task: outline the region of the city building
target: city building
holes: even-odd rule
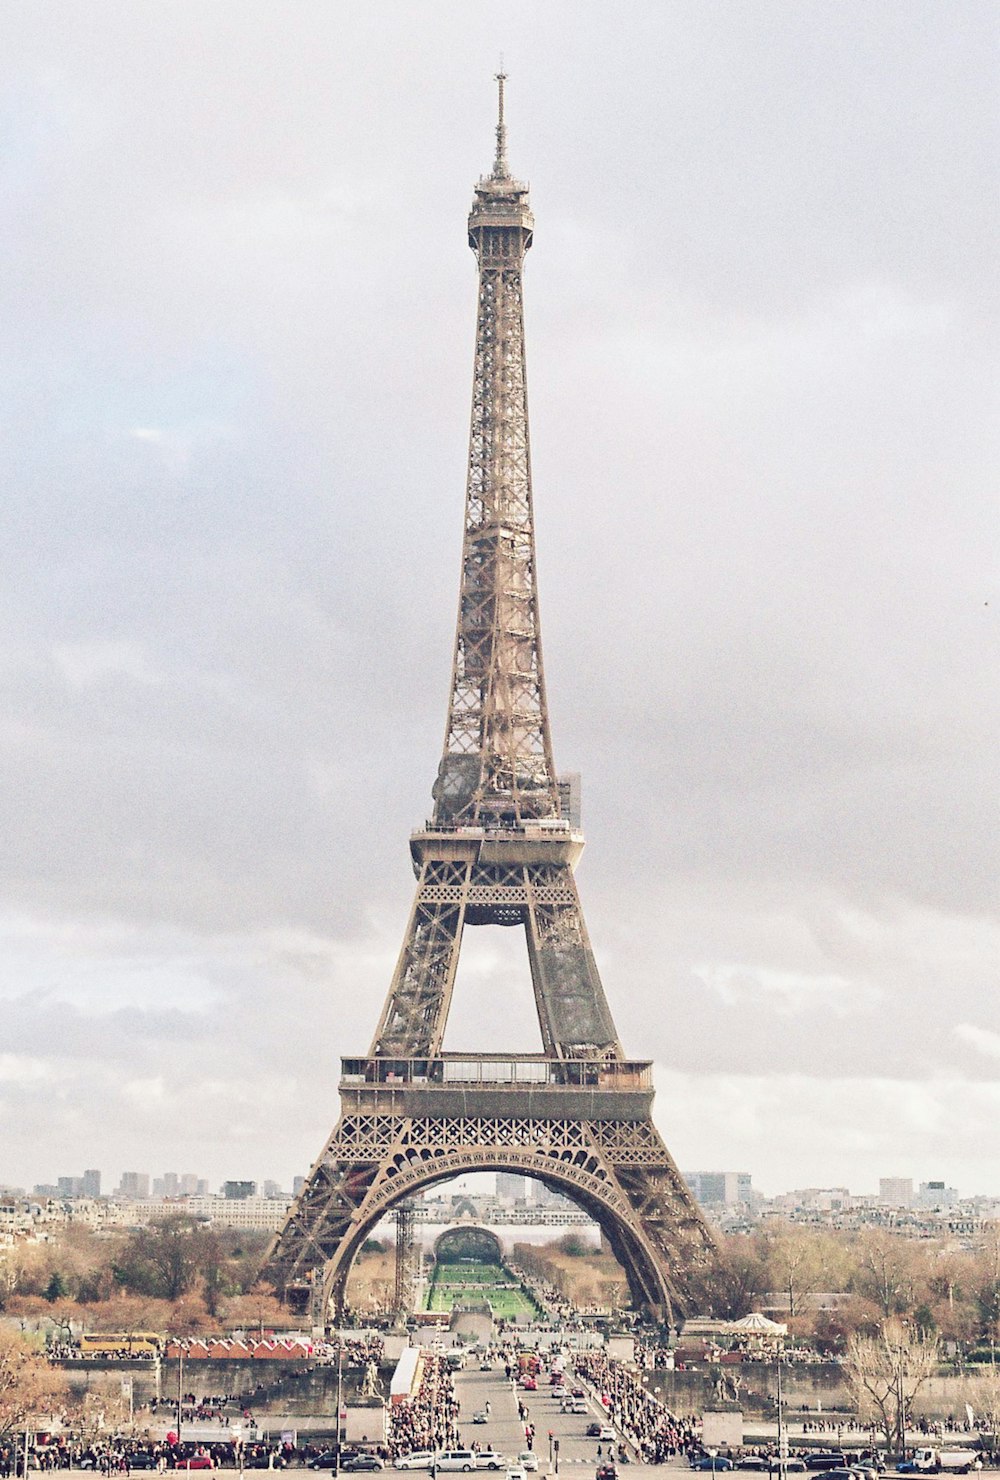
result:
[[[123,1172],[116,1195],[124,1199],[139,1199],[148,1198],[150,1193],[150,1179],[148,1173],[130,1172]]]
[[[914,1191],[912,1178],[896,1177],[879,1178],[879,1188],[878,1201],[883,1207],[900,1208],[908,1208],[913,1204]]]
[[[223,1183],[222,1190],[223,1198],[229,1200],[244,1200],[255,1197],[257,1193],[257,1185],[255,1181],[239,1180],[228,1180]]]
[[[750,1173],[734,1172],[692,1172],[683,1174],[694,1197],[700,1204],[731,1207],[743,1204],[748,1206],[753,1200],[752,1179]]]
[[[524,1175],[502,1172],[497,1172],[496,1177],[496,1197],[502,1203],[509,1204],[524,1203],[527,1199],[527,1179]]]

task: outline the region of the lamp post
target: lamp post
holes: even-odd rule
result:
[[[788,1441],[784,1426],[784,1417],[782,1381],[783,1352],[779,1341],[777,1345],[776,1368],[777,1433],[778,1445],[778,1468],[779,1480],[785,1480],[786,1474],[786,1465],[789,1453]]]
[[[342,1330],[338,1338],[337,1390],[336,1407],[336,1428],[334,1452],[333,1476],[339,1476],[341,1445],[341,1433],[343,1386],[343,1335]]]

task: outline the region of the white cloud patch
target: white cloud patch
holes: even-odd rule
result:
[[[953,1030],[955,1037],[989,1059],[1000,1061],[1000,1033],[978,1027],[972,1024],[965,1023],[957,1025]]]
[[[693,968],[694,975],[703,980],[726,1005],[758,1005],[786,1015],[820,1011],[840,1017],[869,1013],[877,1007],[884,994],[873,984],[839,975],[815,975],[764,968],[743,968],[719,963],[714,965],[701,964]]]
[[[48,1062],[40,1058],[0,1052],[0,1083],[25,1085],[30,1084],[35,1085],[51,1081],[54,1076],[53,1066]]]
[[[685,1170],[750,1170],[761,1190],[772,1194],[792,1186],[845,1185],[857,1192],[875,1189],[879,1177],[900,1173],[925,1181],[941,1176],[970,1191],[983,1186],[979,1146],[983,1126],[995,1124],[1000,1116],[1000,1080],[973,1084],[957,1076],[943,1076],[923,1082],[837,1076],[824,1080],[766,1065],[748,1065],[742,1070],[681,1073],[658,1069],[654,1116],[670,1149]]]
[[[163,676],[151,661],[148,652],[142,644],[133,640],[62,643],[52,646],[52,657],[59,671],[70,685],[81,688],[115,679],[124,678],[143,685],[156,685],[162,682]]]

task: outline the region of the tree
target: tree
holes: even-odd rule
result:
[[[885,1319],[911,1311],[917,1301],[917,1289],[921,1274],[922,1252],[910,1241],[897,1234],[880,1229],[871,1229],[860,1244],[860,1259],[856,1277],[856,1287],[877,1305]]]
[[[720,1257],[713,1277],[712,1306],[717,1314],[727,1319],[738,1319],[752,1311],[758,1302],[758,1297],[767,1287],[767,1272],[758,1242],[742,1235],[733,1235],[720,1241]]]
[[[970,1381],[966,1400],[972,1409],[983,1440],[993,1453],[997,1452],[1000,1435],[1000,1368],[991,1363],[981,1374]]]
[[[761,1247],[772,1289],[781,1291],[787,1298],[790,1318],[800,1314],[803,1296],[819,1288],[823,1274],[822,1250],[814,1231],[782,1225],[773,1230],[767,1230],[761,1241]]]
[[[51,1304],[58,1300],[65,1298],[69,1294],[67,1284],[62,1274],[54,1270],[44,1291],[44,1298]]]
[[[910,1329],[897,1319],[883,1321],[876,1336],[855,1334],[849,1339],[844,1367],[846,1379],[860,1417],[880,1429],[890,1452],[902,1454],[905,1447],[905,1432],[914,1397],[934,1371],[937,1363],[938,1343],[935,1335]]]
[[[22,1430],[35,1417],[48,1413],[65,1389],[65,1380],[50,1365],[46,1358],[22,1334],[0,1328],[0,1441]]]

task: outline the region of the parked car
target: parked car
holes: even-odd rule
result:
[[[702,1455],[691,1462],[691,1469],[699,1471],[722,1472],[733,1470],[735,1465],[729,1458],[719,1455]]]
[[[140,1451],[128,1455],[128,1464],[130,1470],[142,1469],[147,1470],[156,1470],[158,1461],[155,1456],[147,1452]]]
[[[748,1455],[737,1460],[736,1465],[736,1470],[747,1471],[767,1471],[770,1467],[769,1461],[763,1457],[758,1455]]]
[[[476,1451],[469,1449],[458,1449],[439,1453],[436,1467],[439,1472],[458,1471],[470,1472],[476,1468]]]
[[[214,1468],[214,1462],[211,1456],[207,1455],[196,1455],[175,1461],[174,1469],[197,1470],[210,1470]]]
[[[394,1469],[430,1469],[434,1458],[433,1451],[413,1451],[408,1454],[399,1456],[394,1463]]]
[[[846,1469],[848,1464],[843,1451],[825,1450],[819,1450],[806,1453],[804,1457],[806,1468],[813,1471],[825,1471],[833,1469]]]
[[[341,1460],[340,1470],[345,1473],[368,1472],[380,1471],[385,1467],[382,1459],[375,1455],[364,1453],[360,1453]]]
[[[335,1451],[325,1451],[309,1462],[309,1468],[313,1470],[333,1469],[337,1462],[337,1455]]]

